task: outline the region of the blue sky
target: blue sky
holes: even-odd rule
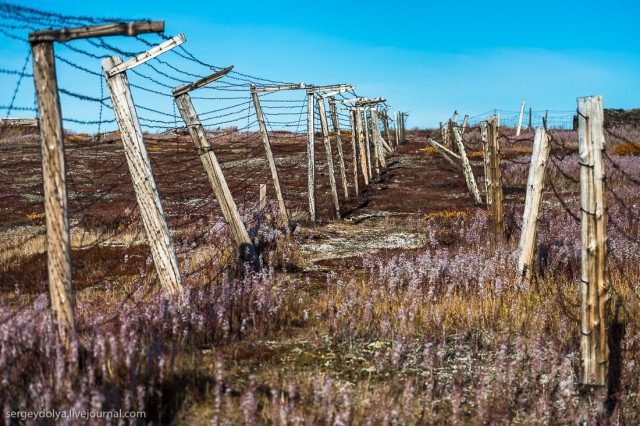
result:
[[[185,33],[190,51],[207,61],[222,66],[234,64],[237,71],[283,81],[303,81],[314,84],[353,83],[360,95],[386,97],[395,110],[411,111],[408,126],[434,126],[457,110],[462,114],[475,115],[491,109],[518,110],[522,99],[535,110],[575,110],[575,97],[596,94],[604,95],[606,108],[640,108],[640,51],[637,22],[640,5],[636,2],[547,1],[529,2],[351,2],[324,1],[320,3],[296,2],[228,2],[200,1],[180,2],[161,0],[150,2],[112,0],[108,2],[72,1],[47,2],[27,0],[18,4],[65,14],[114,17],[165,19],[167,34]],[[21,65],[25,53],[3,46],[4,64],[12,58]],[[0,34],[0,50],[5,42]]]

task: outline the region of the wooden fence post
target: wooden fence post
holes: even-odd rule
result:
[[[373,176],[372,169],[372,162],[370,146],[371,141],[370,140],[370,136],[369,121],[367,112],[367,108],[360,108],[363,115],[363,121],[365,136],[365,148],[367,163],[367,167],[370,178]]]
[[[453,133],[454,126],[452,120],[448,120],[446,127],[447,144],[451,151],[456,152],[457,150],[457,143]]]
[[[364,126],[361,112],[360,108],[356,107],[354,111],[355,111],[358,133],[358,143],[360,160],[361,168],[364,179],[365,186],[369,184],[370,178],[367,159],[366,152],[366,145],[364,133]]]
[[[307,155],[308,177],[308,190],[309,220],[311,224],[316,224],[316,192],[315,169],[315,133],[314,104],[314,93],[310,91],[307,95]]]
[[[520,253],[517,267],[519,272],[525,281],[529,281],[532,274],[532,266],[534,253],[536,245],[540,210],[541,209],[546,167],[547,165],[550,146],[547,133],[543,128],[536,128],[528,177],[522,228],[520,239],[519,248]]]
[[[332,121],[332,125],[335,135],[338,153],[339,163],[345,199],[349,198],[348,191],[348,184],[346,174],[346,169],[345,164],[342,144],[341,137],[341,132],[338,114],[334,97],[329,97],[329,107]]]
[[[489,169],[489,190],[492,192],[491,197],[491,212],[494,225],[494,234],[500,238],[504,236],[505,229],[504,227],[502,202],[503,200],[503,192],[501,178],[501,162],[498,138],[498,117],[494,116],[488,118],[488,143]]]
[[[491,211],[491,207],[493,203],[492,198],[492,193],[489,188],[490,188],[490,183],[489,148],[489,139],[488,122],[483,120],[480,124],[481,132],[481,138],[483,149],[483,166],[484,172],[485,194],[486,202],[488,211]]]
[[[475,203],[479,205],[482,203],[480,196],[472,169],[467,157],[460,130],[457,126],[452,128],[453,130],[453,136],[457,144],[459,153],[461,159],[463,171],[468,188],[473,198]]]
[[[606,213],[605,200],[605,173],[602,153],[606,147],[603,131],[603,98],[599,96],[577,98],[579,127],[578,131],[580,168],[582,245],[581,254],[581,332],[580,341],[581,363],[579,381],[584,387],[583,399],[587,401],[593,397],[597,413],[604,414],[606,407],[609,361],[609,350],[608,339],[610,288],[607,265]]]
[[[516,136],[520,136],[522,123],[525,106],[525,100],[523,100],[521,106],[518,122],[516,133]]]
[[[462,130],[461,129],[461,134],[464,135],[466,129],[468,124],[469,116],[467,115],[465,115],[463,119]]]
[[[260,184],[259,189],[259,211],[262,212],[266,209],[267,203],[267,189],[266,184]]]
[[[350,122],[351,139],[352,151],[353,169],[354,175],[354,186],[355,196],[359,195],[359,190],[358,167],[358,153],[356,135],[357,130],[356,125],[356,120],[355,115],[356,113],[353,109],[349,110]]]
[[[335,179],[335,172],[333,162],[332,153],[325,107],[324,98],[321,96],[317,96],[317,103],[322,131],[323,133],[323,140],[326,152],[327,170],[329,177],[330,186],[335,212],[337,218],[341,218],[339,203],[336,180]]]
[[[221,168],[211,146],[188,93],[184,93],[175,97],[174,100],[191,136],[215,194],[225,219],[229,226],[242,261],[252,263],[255,269],[259,269],[259,258],[238,211]]]
[[[458,154],[454,153],[447,148],[430,138],[426,141],[433,147],[441,154],[443,158],[447,161],[458,171],[462,171],[461,163],[458,163],[455,159],[461,161],[461,157]]]
[[[377,148],[378,154],[378,158],[382,167],[386,168],[385,150],[390,153],[392,152],[390,147],[385,143],[381,133],[380,124],[378,113],[375,109],[371,109],[370,113],[372,125],[372,133],[374,144]]]
[[[65,162],[64,141],[62,119],[56,74],[54,49],[53,42],[31,43],[35,86],[40,124],[44,199],[47,237],[47,266],[49,290],[52,308],[59,323],[56,329],[61,341],[67,343],[76,330],[74,307],[74,298],[71,277],[71,256]]]
[[[528,126],[528,130],[531,130],[532,128],[532,109],[530,106],[529,111],[529,117]]]
[[[112,76],[107,72],[122,63],[122,59],[118,55],[103,59],[102,63],[116,119],[120,130],[124,148],[133,182],[137,200],[146,231],[159,280],[168,294],[174,294],[182,291],[182,284],[176,256],[172,245],[169,231],[158,193],[150,162],[140,127],[137,114],[130,90],[126,72],[121,72]]]
[[[385,132],[387,136],[388,144],[393,147],[393,141],[391,137],[391,131],[389,125],[389,120],[386,108],[382,115],[382,120],[384,127]]]
[[[283,222],[283,226],[288,236],[290,232],[289,218],[282,191],[278,172],[274,157],[271,149],[271,145],[268,132],[264,118],[255,84],[251,84],[250,88],[256,114],[261,131],[266,154],[273,180],[277,199],[279,204],[280,215]]]

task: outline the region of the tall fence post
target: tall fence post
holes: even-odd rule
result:
[[[188,93],[184,93],[175,97],[174,100],[191,136],[204,167],[224,217],[229,226],[240,256],[243,261],[252,263],[255,269],[259,269],[259,259],[254,246],[250,238],[236,206],[217,158],[206,136],[205,130],[201,123]]]
[[[596,411],[601,414],[605,413],[606,404],[609,364],[609,350],[608,339],[610,288],[607,265],[606,214],[604,190],[605,171],[602,153],[605,148],[603,128],[604,115],[603,110],[603,98],[599,96],[577,98],[581,197],[581,228],[582,238],[581,261],[581,329],[580,342],[581,364],[579,382],[586,388],[582,398],[587,401],[593,397]]]
[[[373,175],[372,170],[372,162],[370,146],[371,141],[370,140],[370,136],[369,121],[367,112],[367,108],[360,108],[363,115],[363,119],[365,135],[365,146],[368,172],[370,179]]]
[[[529,113],[528,128],[526,129],[531,130],[532,128],[532,109],[530,106],[529,111]]]
[[[325,102],[323,96],[316,96],[317,103],[321,126],[323,134],[323,140],[326,154],[327,170],[329,177],[330,188],[336,216],[337,218],[341,218],[339,203],[333,160],[327,119],[326,115]]]
[[[518,122],[516,133],[516,136],[520,136],[522,123],[525,106],[525,100],[523,100],[521,106]]]
[[[360,160],[361,168],[364,179],[365,186],[369,184],[370,180],[369,167],[368,167],[366,143],[364,133],[364,126],[360,107],[355,107],[354,112],[355,112],[358,132],[358,143]]]
[[[262,134],[263,142],[273,181],[277,199],[279,204],[280,216],[283,222],[283,226],[287,234],[290,234],[289,218],[282,191],[278,172],[273,154],[271,149],[271,145],[268,132],[264,118],[255,84],[251,84],[250,89],[259,126]]]
[[[536,245],[540,210],[541,209],[546,167],[547,165],[550,146],[546,130],[542,128],[536,128],[527,184],[525,203],[522,228],[519,245],[519,251],[520,253],[517,266],[519,272],[525,281],[530,281],[534,253]]]
[[[59,322],[57,333],[63,342],[68,342],[69,337],[75,333],[76,327],[74,308],[74,298],[71,277],[71,256],[65,162],[63,127],[56,73],[53,42],[31,43],[35,85],[40,123],[44,198],[47,236],[47,266],[49,290],[52,307]]]
[[[489,175],[488,183],[491,194],[491,213],[494,226],[494,235],[502,239],[505,231],[503,217],[503,192],[501,178],[501,162],[498,138],[498,117],[494,116],[488,118],[488,167]]]
[[[463,171],[468,188],[476,204],[480,204],[482,203],[473,172],[470,164],[467,157],[460,129],[457,126],[452,128],[453,130],[453,137],[456,141],[463,168]]]
[[[316,221],[316,192],[315,169],[315,134],[314,105],[314,92],[307,92],[307,154],[308,188],[309,220],[313,225]]]
[[[109,71],[123,62],[119,56],[113,56],[103,59],[102,63],[114,111],[115,117],[119,127],[137,199],[159,280],[168,294],[174,294],[182,291],[182,284],[177,260],[156,185],[148,155],[141,131],[137,114],[130,90],[125,71],[110,76]]]
[[[393,147],[393,141],[391,137],[391,133],[389,125],[389,121],[387,111],[385,108],[381,116],[382,117],[382,121],[389,145]]]
[[[354,186],[355,196],[359,195],[359,190],[358,167],[358,158],[357,139],[356,131],[357,133],[355,116],[356,112],[352,109],[349,110],[350,124],[351,135],[352,155],[353,164],[354,180]]]
[[[370,111],[371,120],[372,124],[372,131],[374,143],[376,147],[378,154],[378,159],[382,167],[386,169],[385,151],[392,152],[391,148],[387,146],[383,139],[380,127],[380,123],[378,113],[373,107]]]
[[[492,198],[492,194],[489,189],[490,181],[489,154],[489,139],[488,122],[483,120],[480,124],[481,133],[481,137],[483,152],[483,162],[485,194],[486,202],[488,211],[491,211],[491,207],[493,203]]]
[[[335,135],[337,147],[340,171],[342,180],[345,199],[349,197],[348,192],[348,186],[344,156],[341,137],[341,132],[339,120],[338,113],[334,97],[329,97],[329,108],[332,121],[332,125]]]

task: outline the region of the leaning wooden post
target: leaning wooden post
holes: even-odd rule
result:
[[[605,414],[609,365],[609,350],[608,339],[610,288],[607,265],[606,212],[605,199],[605,173],[602,153],[606,147],[603,131],[603,98],[599,96],[577,98],[578,108],[578,123],[581,199],[581,228],[582,232],[581,271],[581,332],[580,341],[581,363],[579,382],[584,386],[583,399],[588,402],[592,397],[597,413]]]
[[[337,218],[341,218],[339,203],[336,180],[335,179],[335,172],[333,162],[332,153],[325,107],[324,98],[321,96],[317,96],[317,103],[322,131],[323,133],[323,139],[326,153],[327,169],[329,177],[330,186],[335,212]]]
[[[307,155],[308,177],[308,190],[309,222],[313,225],[316,221],[316,192],[315,169],[315,139],[314,100],[314,93],[310,91],[307,95]]]
[[[428,137],[427,142],[439,152],[445,160],[449,162],[457,171],[462,171],[462,167],[460,162],[461,158],[458,154],[454,153],[447,148]]]
[[[329,97],[329,106],[332,122],[332,124],[335,135],[338,153],[339,164],[344,193],[345,199],[348,198],[348,184],[346,174],[346,169],[345,164],[342,144],[341,137],[341,132],[338,114],[334,97]]]
[[[359,190],[358,167],[358,151],[357,147],[356,134],[356,121],[355,116],[356,112],[353,110],[349,110],[350,122],[351,139],[352,151],[353,169],[354,175],[354,186],[355,196],[359,195]]]
[[[503,192],[501,178],[501,162],[498,138],[498,117],[488,117],[489,156],[490,186],[492,193],[491,212],[494,224],[494,234],[501,238],[504,236],[505,231],[503,217],[503,211],[502,204],[503,198]]]
[[[534,253],[536,245],[540,208],[541,210],[546,167],[547,165],[550,146],[546,130],[542,128],[536,128],[528,178],[522,228],[519,245],[519,251],[520,253],[517,266],[519,273],[526,282],[530,281]]]
[[[137,199],[159,280],[168,294],[174,294],[182,291],[182,284],[176,256],[172,245],[169,231],[141,131],[137,114],[131,94],[125,70],[110,76],[109,71],[121,64],[122,60],[118,55],[103,59],[102,63],[116,119],[120,130],[129,168],[132,178]]]
[[[68,343],[69,339],[76,331],[74,308],[74,298],[71,277],[71,256],[65,162],[64,142],[62,120],[56,74],[54,49],[53,42],[31,43],[34,77],[40,123],[44,199],[47,237],[47,266],[49,289],[51,304],[58,322],[57,333],[61,340]]]
[[[463,168],[463,172],[465,177],[466,183],[475,203],[479,205],[482,203],[473,172],[470,164],[467,157],[460,129],[457,126],[452,128],[453,132],[453,137],[456,142],[461,160]]]
[[[354,111],[356,116],[357,125],[358,133],[358,143],[360,160],[361,168],[364,179],[365,186],[369,184],[370,178],[368,165],[366,153],[366,146],[364,132],[364,126],[361,112],[360,108],[356,107]]]
[[[265,150],[273,181],[280,212],[280,216],[286,233],[290,234],[289,218],[282,191],[278,172],[272,151],[267,127],[266,126],[264,118],[255,84],[251,84],[250,88],[256,114],[260,129],[262,134]]]
[[[207,138],[206,134],[191,100],[189,93],[185,91],[188,87],[182,86],[173,90],[174,100],[191,136],[204,167],[226,221],[229,226],[239,254],[242,261],[251,263],[257,271],[259,267],[259,259],[254,246],[249,236],[244,223],[241,218],[234,200],[216,156]],[[216,81],[227,73],[221,75],[218,71]],[[225,70],[230,71],[231,67]],[[212,79],[207,82],[215,81]]]
[[[463,119],[462,129],[461,130],[461,134],[464,135],[466,129],[468,124],[469,116],[467,115],[465,115]]]
[[[389,125],[389,120],[387,112],[386,108],[381,116],[384,128],[387,138],[389,146],[393,146],[393,141],[391,137],[391,131]]]
[[[525,100],[523,100],[521,106],[518,122],[516,133],[516,136],[520,136],[522,123],[525,106]]]

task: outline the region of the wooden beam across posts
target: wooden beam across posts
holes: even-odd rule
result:
[[[50,299],[58,324],[56,331],[59,338],[67,344],[70,338],[76,331],[76,325],[74,309],[74,298],[72,286],[70,232],[69,226],[64,144],[62,119],[56,75],[54,47],[52,42],[32,44],[33,71],[40,123],[44,199],[47,237],[47,268]]]
[[[462,165],[463,172],[465,177],[466,183],[475,203],[478,205],[482,203],[480,195],[472,169],[467,157],[461,133],[459,127],[455,126],[456,127],[452,127],[453,137],[456,141]]]
[[[341,132],[338,114],[335,101],[335,98],[331,96],[327,99],[329,99],[329,108],[332,122],[333,130],[334,130],[339,160],[339,164],[345,199],[349,198],[348,189],[348,184],[346,174],[346,170],[343,152],[341,137]]]
[[[369,185],[370,179],[369,169],[366,154],[367,150],[365,144],[366,144],[364,132],[364,126],[361,111],[358,107],[352,111],[356,114],[356,118],[358,133],[358,142],[360,161],[361,168],[364,179],[365,186]]]
[[[604,113],[602,96],[577,98],[581,201],[581,230],[582,238],[581,261],[581,306],[580,365],[579,383],[584,387],[582,397],[588,409],[588,401],[592,400],[597,412],[601,415],[605,414],[609,373],[609,347],[608,340],[610,292],[610,286],[607,262],[606,214],[605,195],[605,166],[602,154],[605,148],[605,140],[603,130]]]
[[[442,157],[452,165],[453,165],[456,170],[462,172],[462,168],[461,163],[454,160],[456,159],[460,161],[460,156],[452,152],[442,145],[430,138],[427,139],[429,144],[437,150],[442,156]]]
[[[148,61],[171,49],[180,45],[186,41],[184,34],[180,34],[135,57],[130,59],[115,67],[107,72],[108,76],[112,77],[117,74],[139,65]]]
[[[491,198],[491,213],[494,225],[494,233],[496,237],[501,238],[504,236],[505,230],[503,218],[503,192],[501,178],[501,161],[498,138],[498,117],[494,116],[488,118],[488,135],[489,177],[489,189],[492,193]]]
[[[520,136],[522,124],[523,117],[524,113],[525,105],[525,100],[523,100],[521,104],[521,107],[519,116],[518,123],[516,131],[516,136]]]
[[[349,84],[338,84],[336,85],[314,86],[309,86],[307,89],[307,93],[316,93],[334,91],[347,91],[354,90],[353,86]]]
[[[284,200],[278,172],[273,154],[271,149],[271,145],[268,132],[264,118],[255,84],[251,84],[250,88],[256,114],[259,125],[261,131],[266,154],[273,181],[280,212],[280,216],[283,223],[283,227],[287,235],[290,235],[289,217]]]
[[[535,133],[527,184],[525,203],[522,228],[519,245],[519,251],[520,253],[517,266],[518,272],[526,283],[530,280],[534,253],[536,245],[540,210],[542,205],[542,199],[544,186],[545,174],[550,147],[548,135],[545,129],[541,128],[537,128]]]
[[[58,42],[62,43],[77,39],[100,37],[121,35],[126,36],[134,36],[146,33],[159,33],[164,32],[164,21],[138,21],[126,23],[114,23],[94,26],[90,26],[71,28],[65,28],[57,30],[49,29],[36,31],[29,34],[28,41],[32,44],[44,42]]]
[[[157,189],[150,162],[144,142],[136,110],[131,94],[127,77],[125,71],[109,78],[108,71],[122,63],[122,59],[118,55],[103,59],[102,63],[115,115],[121,134],[126,156],[133,182],[137,200],[141,213],[151,251],[160,283],[168,294],[173,295],[182,291],[182,284],[176,256],[172,245],[169,231]]]
[[[189,94],[185,92],[175,97],[174,100],[191,136],[206,172],[223,215],[228,225],[237,248],[240,259],[244,262],[250,263],[256,271],[260,268],[259,258],[236,206],[217,158],[206,136],[205,130],[200,121]]]
[[[176,88],[172,91],[174,97],[176,97],[189,92],[219,79],[227,75],[234,67],[233,65],[225,68],[212,74],[197,81],[189,84],[185,86],[181,86]]]
[[[326,153],[327,171],[329,178],[330,187],[336,216],[336,218],[341,218],[335,173],[333,162],[331,145],[330,141],[326,111],[324,98],[320,97],[317,97],[317,103],[324,143]]]
[[[316,223],[316,190],[315,167],[315,140],[314,93],[307,92],[307,151],[308,185],[307,193],[308,195],[309,221],[312,225]]]
[[[254,90],[256,93],[269,92],[280,91],[285,90],[289,90],[306,89],[307,87],[304,82],[301,82],[301,83],[293,85],[289,85],[275,86],[255,88]]]
[[[352,150],[352,154],[354,177],[354,186],[355,196],[359,195],[359,190],[358,167],[358,153],[356,135],[357,130],[356,125],[356,119],[355,117],[356,111],[353,110],[349,111],[350,121],[351,140]]]

